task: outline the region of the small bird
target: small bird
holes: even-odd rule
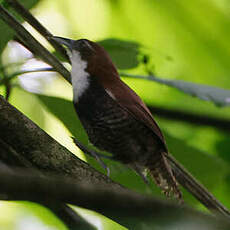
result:
[[[86,39],[74,40],[58,37],[53,37],[54,40],[67,47],[67,51],[72,65],[71,78],[73,89],[73,103],[78,116],[83,126],[86,131],[90,142],[100,150],[106,151],[112,154],[112,158],[127,165],[133,169],[143,177],[146,170],[150,173],[155,182],[167,196],[173,195],[180,200],[182,195],[167,158],[168,151],[165,140],[161,131],[148,108],[136,93],[121,80],[117,70],[110,57],[103,47],[96,43]]]

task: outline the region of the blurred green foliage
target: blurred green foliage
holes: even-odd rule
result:
[[[140,45],[137,43],[123,40],[113,39],[106,39],[99,42],[99,44],[103,46],[109,53],[115,65],[120,69],[126,69],[133,68],[137,67],[139,63],[138,56],[139,50],[138,50]]]
[[[159,77],[176,80],[182,80],[230,90],[230,83],[229,79],[230,67],[229,63],[230,57],[230,6],[227,0],[195,0],[191,1],[175,0],[131,0],[87,0],[83,1],[79,0],[55,0],[43,1],[25,0],[20,2],[28,7],[34,6],[31,11],[50,31],[56,35],[77,39],[83,37],[99,41],[108,50],[119,69],[126,73],[144,75],[151,71]],[[214,128],[156,118],[166,137],[169,148],[173,155],[222,202],[229,208],[230,174],[230,157],[229,153],[230,145],[230,134]],[[77,119],[71,103],[71,90],[62,79],[55,78],[52,83],[48,82],[42,88],[43,95],[36,95],[22,91],[20,82],[16,79],[12,82],[19,88],[13,88],[9,101],[51,135],[77,154],[76,149],[69,136],[74,135],[84,143],[88,144],[86,135]],[[123,80],[133,88],[143,99],[149,105],[157,105],[166,108],[178,109],[199,114],[221,118],[230,118],[230,107],[223,108],[217,107],[213,104],[185,94],[167,86],[145,80],[125,78]],[[135,190],[145,193],[150,192],[138,176],[124,166],[108,160],[105,162],[111,166],[113,179]],[[12,30],[0,20],[0,53],[4,52],[3,58],[0,63],[11,63],[11,51],[4,51],[6,44],[13,36]],[[10,223],[14,218],[16,213],[26,210],[47,224],[51,214],[42,217],[38,212],[39,208],[20,204],[17,210],[7,215],[12,217],[8,225],[1,218],[0,228],[9,229],[17,229]],[[203,208],[185,191],[185,201],[195,207]],[[103,229],[122,229],[107,219]],[[151,184],[151,191],[154,195],[163,197],[155,186]],[[92,158],[86,158],[97,170],[102,170]],[[62,229],[54,220],[52,228]],[[4,87],[0,86],[0,93],[4,95]],[[0,70],[0,80],[4,71]],[[23,79],[31,77],[26,74]],[[7,208],[3,205],[1,211]],[[4,0],[0,4],[7,4]],[[142,58],[147,56],[147,61]]]

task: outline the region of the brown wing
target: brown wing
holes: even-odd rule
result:
[[[126,110],[139,121],[142,121],[147,127],[151,129],[154,133],[161,141],[165,148],[165,149],[167,153],[167,147],[162,133],[159,127],[155,121],[151,113],[147,107],[137,94],[123,82],[120,79],[116,78],[112,83],[110,79],[109,84],[105,82],[103,84],[105,88],[113,99],[117,101],[122,108]]]

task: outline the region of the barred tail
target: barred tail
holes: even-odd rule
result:
[[[156,156],[155,154],[154,158],[150,159],[147,165],[148,170],[150,174],[153,178],[156,184],[161,188],[163,192],[166,196],[171,197],[172,195],[179,200],[182,201],[182,194],[178,186],[178,184],[173,173],[170,165],[165,155],[166,153],[162,152]]]

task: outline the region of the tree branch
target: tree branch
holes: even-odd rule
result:
[[[230,223],[223,218],[220,219],[212,217],[182,206],[167,202],[160,201],[149,196],[144,196],[131,191],[119,190],[121,191],[115,190],[111,187],[97,186],[91,184],[76,182],[76,180],[60,177],[40,176],[32,171],[28,170],[20,170],[18,169],[13,172],[6,171],[0,167],[0,179],[1,181],[0,194],[8,194],[9,197],[4,199],[22,200],[26,200],[38,202],[47,198],[50,201],[57,201],[72,204],[98,212],[112,219],[126,227],[133,230],[149,229],[153,229],[153,225],[158,226],[173,225],[180,226],[180,220],[183,226],[186,222],[188,226],[192,223],[193,229],[207,229],[211,230],[216,229],[226,230],[230,228]],[[182,229],[188,229],[184,225]]]
[[[44,199],[46,200],[39,200],[39,202],[38,203],[44,206],[52,211],[59,219],[63,221],[63,222],[70,230],[74,229],[89,230],[95,230],[95,228],[80,216],[78,215],[76,211],[73,211],[70,207],[63,203],[59,201],[54,202],[51,198],[51,200]],[[8,167],[10,166],[1,160],[0,163],[0,171],[11,174],[17,173],[18,168],[12,167]],[[0,193],[0,199],[8,199],[9,201],[10,197],[13,199],[10,194],[1,194],[1,190]],[[40,173],[41,172],[33,170],[34,171],[28,170],[26,170],[30,173],[34,174],[37,176],[45,176]],[[23,165],[24,161],[20,163],[18,161],[15,165],[19,165]],[[11,155],[12,148],[8,153],[8,155]],[[0,143],[1,148],[2,147],[2,143]],[[21,167],[19,171],[22,170]]]
[[[48,171],[56,175],[65,175],[73,178],[79,181],[85,181],[91,183],[99,183],[105,186],[109,186],[117,189],[121,189],[121,186],[113,182],[107,177],[97,172],[87,164],[79,159],[49,136],[31,121],[7,102],[4,98],[0,96],[0,154],[0,160],[9,166],[13,167],[17,166],[26,167],[32,169],[38,169],[43,173]],[[70,229],[91,229],[93,228],[65,204],[41,201],[40,203],[44,205],[54,212],[68,227]]]
[[[182,121],[191,123],[197,125],[206,125],[214,127],[220,129],[224,131],[230,131],[230,121],[229,119],[219,118],[208,116],[200,114],[194,114],[189,112],[173,109],[161,108],[163,107],[149,105],[148,107],[152,113],[158,116],[167,118],[168,119],[177,120],[181,122]]]
[[[166,155],[170,162],[174,173],[177,180],[180,184],[203,204],[207,208],[211,211],[224,215],[229,218],[230,218],[230,211],[223,205],[198,181],[178,162],[176,160],[173,156],[169,154],[170,155]]]
[[[39,56],[44,61],[48,64],[50,65],[59,73],[69,82],[70,82],[70,74],[68,70],[61,64],[55,56],[54,56],[43,46],[22,26],[8,11],[3,8],[0,3],[0,18],[12,28],[16,32],[18,37],[25,43],[32,53],[33,53]]]
[[[62,45],[61,45],[53,39],[52,38],[52,34],[36,19],[21,3],[16,0],[6,0],[13,9],[26,21],[35,29],[48,40],[56,50],[67,60],[69,60],[69,58],[65,50]]]

